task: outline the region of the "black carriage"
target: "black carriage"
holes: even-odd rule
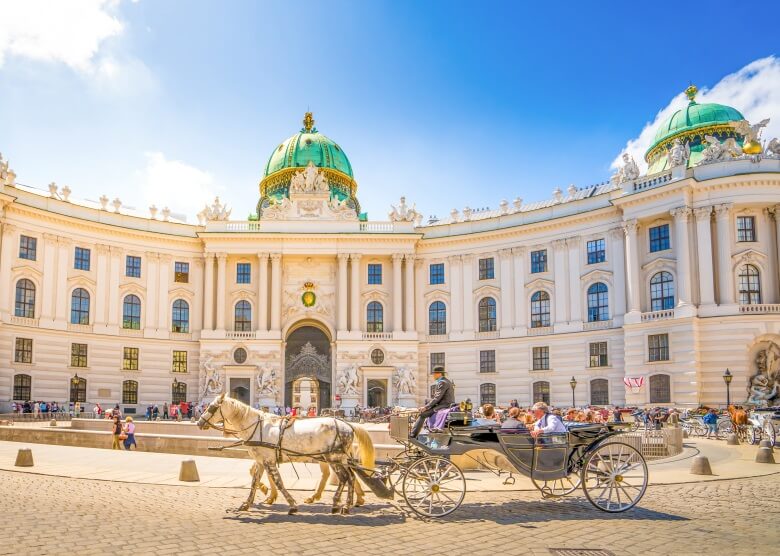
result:
[[[529,477],[545,498],[564,496],[582,487],[586,497],[595,507],[607,512],[623,512],[635,506],[644,495],[648,479],[647,465],[640,452],[618,436],[628,425],[620,423],[600,424],[570,424],[567,433],[543,435],[534,439],[527,430],[500,429],[500,425],[470,425],[467,413],[450,413],[444,430],[422,434],[417,438],[410,437],[411,418],[407,416],[393,416],[390,421],[390,436],[404,446],[403,452],[394,458],[384,470],[385,479],[405,501],[412,511],[425,517],[442,517],[456,510],[462,503],[466,490],[466,481],[462,470],[450,460],[452,456],[469,454],[477,451],[492,454],[490,468],[511,473],[517,472]]]

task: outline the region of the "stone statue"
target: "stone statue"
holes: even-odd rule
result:
[[[341,200],[334,196],[329,199],[328,206],[333,217],[340,219],[357,219],[358,217],[356,210],[348,204],[347,199]]]
[[[210,395],[216,395],[222,392],[223,388],[223,381],[219,371],[213,363],[213,356],[207,356],[206,360],[201,364],[201,368],[205,373],[205,385],[201,398]]]
[[[198,215],[199,220],[212,221],[223,221],[229,219],[232,209],[228,209],[227,206],[222,204],[217,196],[211,206],[207,205],[204,208]]]
[[[635,180],[639,177],[640,173],[639,168],[632,156],[627,153],[623,153],[622,158],[624,164],[617,172],[614,177],[617,181],[617,183],[622,183]]]
[[[291,216],[291,212],[293,207],[290,199],[286,197],[282,197],[281,200],[275,200],[267,207],[262,211],[262,218],[268,220],[278,220],[288,218]]]
[[[748,390],[748,402],[760,406],[766,406],[771,404],[773,400],[778,402],[778,390],[780,387],[780,347],[772,341],[768,346],[757,353],[755,361],[756,369],[757,373],[749,379]]]
[[[774,137],[769,143],[766,148],[765,153],[767,155],[773,156],[780,157],[780,139]]]
[[[679,138],[676,138],[673,143],[668,153],[668,162],[669,167],[676,167],[685,164],[690,157],[690,147],[689,142],[686,142],[684,146]]]
[[[321,193],[330,191],[327,178],[310,160],[306,168],[295,173],[292,178],[290,184],[290,190],[294,193]]]
[[[744,143],[747,143],[756,141],[760,138],[761,130],[769,124],[770,120],[767,118],[756,124],[751,124],[746,120],[737,121],[734,127],[736,132],[744,136]]]
[[[275,400],[278,393],[277,380],[277,374],[275,368],[269,365],[265,365],[260,368],[260,372],[257,377],[257,383],[260,395],[274,398]]]
[[[398,395],[414,395],[416,392],[416,377],[414,372],[410,368],[403,366],[396,368],[394,375],[394,386]]]
[[[710,135],[705,135],[705,142],[709,145],[702,150],[702,163],[718,162],[740,156],[743,154],[736,142],[736,138],[730,137],[722,142],[715,137]]]
[[[399,206],[391,205],[392,210],[388,214],[389,219],[394,222],[413,222],[418,220],[423,216],[415,210],[415,205],[408,207],[404,196],[402,196],[398,205]]]
[[[338,372],[337,379],[337,391],[342,395],[357,395],[359,382],[358,369],[357,365],[353,364],[342,369]]]

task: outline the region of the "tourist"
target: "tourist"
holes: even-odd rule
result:
[[[178,420],[178,405],[172,403],[169,408],[170,414],[170,418],[173,420]]]
[[[152,419],[152,405],[148,405],[145,412],[146,420],[149,421]]]
[[[201,418],[202,412],[202,406],[199,404],[194,404],[194,406],[192,412],[192,417],[197,420]]]
[[[613,421],[616,423],[623,423],[622,414],[618,406],[615,406],[612,413]]]
[[[166,400],[163,406],[163,413],[162,418],[167,420],[168,418],[169,420],[169,407]]]
[[[156,421],[159,419],[159,409],[157,405],[154,405],[152,412],[153,420]]]
[[[493,425],[498,423],[494,406],[491,404],[485,404],[481,409],[482,417],[476,419],[472,422],[476,425]]]
[[[543,434],[556,433],[565,433],[567,430],[560,417],[551,413],[546,403],[542,402],[538,402],[533,405],[532,410],[535,418],[534,429],[531,434],[535,439]]]
[[[135,432],[135,425],[131,416],[126,416],[126,422],[122,429],[126,437],[124,440],[124,445],[125,449],[129,451],[131,449],[130,446],[135,446],[137,450],[137,446],[134,434]]]
[[[718,437],[718,416],[717,412],[715,408],[711,408],[704,417],[703,420],[704,423],[707,427],[707,431],[706,438],[711,438],[710,434],[714,434],[717,441]]]
[[[507,418],[501,425],[501,430],[516,430],[521,431],[528,432],[526,427],[524,423],[519,420],[520,412],[519,407],[514,406],[509,409]]]
[[[316,417],[316,408],[313,406],[309,408],[308,415],[310,418]]]
[[[120,422],[119,416],[116,414],[113,418],[112,427],[112,449],[120,450],[120,436],[122,433],[122,425]]]
[[[33,414],[35,418],[41,417],[40,416],[40,402],[36,401],[33,406]]]

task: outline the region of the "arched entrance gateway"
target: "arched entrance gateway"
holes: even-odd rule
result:
[[[284,371],[285,395],[284,405],[288,407],[298,407],[305,411],[314,406],[318,413],[322,407],[331,407],[331,382],[332,378],[331,361],[331,341],[327,334],[321,329],[315,326],[305,325],[294,329],[287,337],[285,352],[285,367]]]

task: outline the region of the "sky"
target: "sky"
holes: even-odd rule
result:
[[[312,110],[319,130],[340,144],[349,157],[359,186],[358,199],[371,220],[383,220],[402,194],[425,215],[447,216],[451,209],[497,207],[501,199],[535,201],[549,198],[556,187],[586,186],[607,181],[621,152],[628,150],[640,163],[659,119],[685,104],[682,92],[691,82],[700,88],[699,102],[722,102],[738,108],[750,120],[773,118],[763,138],[780,136],[780,46],[777,23],[780,5],[768,1],[753,8],[712,0],[696,5],[657,1],[650,11],[641,3],[560,1],[555,3],[430,1],[300,1],[3,0],[0,21],[0,149],[23,184],[45,189],[51,181],[71,187],[73,197],[95,200],[104,194],[146,213],[152,203],[196,221],[195,214],[217,194],[233,209],[233,218],[244,219],[255,207],[264,164],[281,141],[299,131],[304,111]]]

